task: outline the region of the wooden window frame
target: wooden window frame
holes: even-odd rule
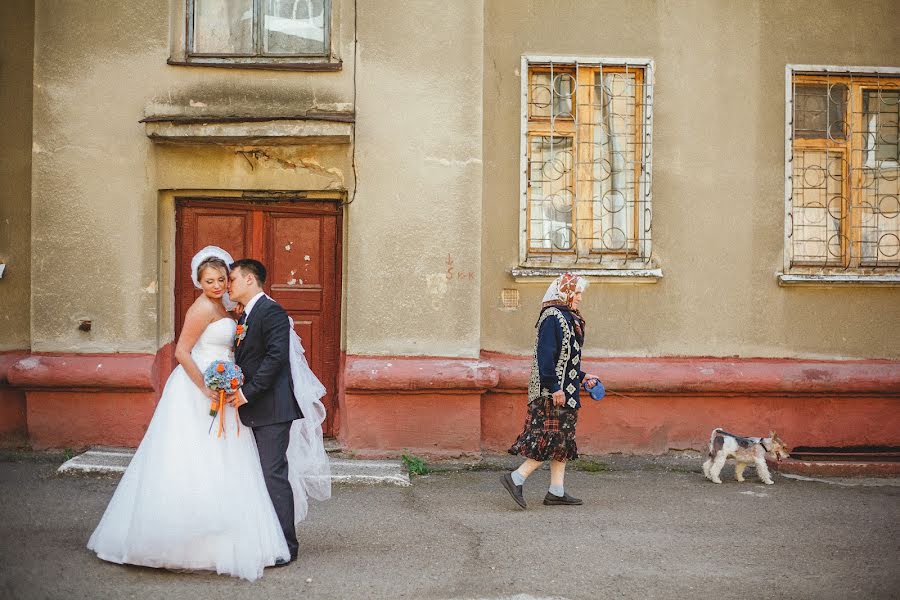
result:
[[[523,56],[521,64],[522,98],[521,123],[520,240],[519,267],[513,270],[514,276],[524,278],[531,274],[544,275],[558,267],[580,270],[605,276],[619,275],[641,279],[650,272],[652,282],[662,275],[652,256],[649,228],[651,200],[652,158],[649,151],[652,147],[652,87],[654,63],[651,59],[566,57],[558,56]],[[596,223],[591,202],[578,202],[577,198],[592,197],[595,182],[592,174],[593,130],[592,117],[595,74],[600,73],[633,73],[635,77],[634,112],[634,140],[628,141],[634,156],[634,211],[629,238],[621,250],[598,249],[593,236]],[[552,134],[574,138],[573,151],[576,157],[574,178],[575,200],[572,218],[576,244],[569,250],[549,250],[532,246],[530,173],[532,137]],[[551,70],[571,73],[576,79],[573,101],[573,118],[563,117],[552,124],[549,117],[533,115],[530,94],[534,74]]]
[[[208,53],[194,51],[194,17],[196,0],[185,0],[184,62],[169,60],[169,64],[188,64],[210,66],[227,66],[250,67],[256,65],[274,68],[297,68],[309,70],[340,70],[340,62],[331,62],[332,54],[331,48],[334,29],[335,0],[324,0],[325,24],[323,51],[314,53],[267,53],[263,51],[264,26],[262,17],[264,0],[252,0],[252,9],[253,13],[252,30],[254,53]]]
[[[882,67],[849,67],[788,64],[785,70],[785,211],[783,272],[777,273],[780,285],[853,284],[900,285],[900,267],[866,265],[862,255],[862,240],[858,233],[861,229],[861,212],[848,210],[860,186],[861,169],[853,167],[864,163],[863,152],[859,139],[865,130],[862,106],[864,92],[880,88],[872,83],[885,79],[894,80],[900,90],[900,68]],[[793,229],[793,162],[795,148],[826,152],[839,152],[843,155],[841,219],[841,256],[839,265],[826,265],[819,261],[794,260]],[[796,84],[829,85],[842,84],[847,86],[847,103],[845,111],[848,133],[843,140],[826,137],[810,137],[794,138],[793,129],[795,88]]]

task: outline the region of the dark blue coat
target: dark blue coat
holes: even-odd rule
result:
[[[532,367],[532,380],[529,387],[529,401],[533,402],[540,397],[545,397],[561,389],[565,392],[566,404],[569,408],[580,408],[580,393],[581,383],[585,376],[585,372],[581,370],[581,359],[583,336],[578,336],[575,327],[575,315],[567,308],[554,306],[544,309],[540,317]]]
[[[294,397],[289,363],[290,341],[290,326],[287,313],[278,303],[266,296],[261,296],[245,321],[246,335],[235,351],[235,361],[244,372],[245,382],[241,389],[248,402],[238,408],[241,420],[247,427],[257,427],[292,421],[302,417]]]

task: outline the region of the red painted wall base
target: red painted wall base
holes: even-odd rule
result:
[[[27,444],[28,440],[26,406],[26,397],[24,391],[10,387],[7,376],[8,369],[26,355],[21,352],[5,352],[0,354],[0,448],[12,448],[21,447]]]
[[[579,450],[586,455],[612,452],[663,453],[670,449],[704,449],[712,428],[719,426],[747,435],[763,435],[774,429],[791,446],[900,446],[900,361],[817,361],[758,359],[681,358],[677,359],[588,359],[586,370],[601,375],[608,388],[625,396],[610,394],[598,403],[584,397],[577,430]],[[396,456],[404,452],[433,457],[476,455],[482,451],[506,451],[524,424],[530,358],[487,354],[478,359],[403,357],[345,357],[338,393],[336,435],[344,448],[360,456]],[[1,354],[0,375],[0,445],[19,445],[26,437],[35,448],[85,447],[91,445],[135,446],[140,442],[172,365],[171,344],[155,355],[30,355],[14,359]]]
[[[24,392],[10,388],[0,387],[0,448],[14,448],[26,445],[28,441],[26,406],[26,396]]]
[[[66,448],[79,448],[96,445],[135,447],[140,443],[155,409],[158,397],[156,392],[131,392],[83,391],[67,392],[59,390],[45,391],[28,391],[27,396],[27,414],[29,438],[33,449]]]
[[[625,398],[609,395],[601,401],[582,400],[577,429],[577,442],[580,453],[601,454],[615,452],[660,454],[672,449],[705,449],[711,432],[716,426],[746,436],[764,436],[774,429],[789,446],[813,446],[900,445],[900,399],[880,397],[774,396],[689,396],[636,395]],[[482,407],[482,447],[489,451],[505,451],[522,431],[526,410],[524,389],[521,393],[486,393]]]
[[[425,392],[421,393],[392,393],[388,394],[348,393],[344,396],[342,408],[342,427],[338,437],[343,447],[358,456],[371,457],[396,456],[406,451],[416,454],[431,456],[454,456],[480,453],[481,447],[480,431],[481,409],[481,395],[477,393]]]

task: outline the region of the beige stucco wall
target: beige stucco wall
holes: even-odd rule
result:
[[[900,5],[890,0],[867,2],[864,9],[843,2],[617,1],[521,1],[512,9],[510,2],[485,2],[484,104],[484,213],[482,347],[488,350],[530,353],[538,304],[547,284],[515,284],[509,272],[517,263],[519,214],[520,57],[524,54],[652,58],[655,62],[653,165],[653,248],[665,275],[656,285],[594,284],[586,293],[583,309],[589,328],[587,352],[594,355],[670,355],[852,357],[900,357],[900,288],[779,288],[774,274],[783,267],[784,197],[784,92],[785,64],[900,66]],[[521,290],[521,309],[509,313],[500,309],[500,294],[503,287]]]
[[[0,284],[0,351],[26,349],[30,346],[30,247],[31,217],[30,195],[31,191],[31,121],[33,45],[33,6],[31,0],[17,0],[0,3],[0,58],[0,149],[0,179],[3,183],[0,193],[0,262],[7,265]]]
[[[348,207],[346,341],[348,354],[388,354],[474,356],[479,352],[482,178],[481,152],[482,92],[482,1],[461,1],[360,1],[358,6],[359,32],[358,114],[356,158],[359,170],[359,186],[355,201]]]
[[[171,310],[170,298],[160,299],[161,290],[171,290],[171,271],[160,257],[173,242],[159,232],[169,231],[171,214],[163,205],[163,189],[310,189],[304,186],[334,187],[334,178],[320,175],[314,165],[286,168],[284,162],[260,160],[252,170],[236,148],[168,147],[150,143],[140,119],[150,115],[280,115],[305,113],[309,109],[344,110],[352,105],[353,27],[353,4],[347,0],[333,0],[336,17],[341,24],[332,48],[344,62],[343,71],[323,73],[169,66],[170,20],[181,4],[178,0],[81,2],[38,1],[35,22],[35,61],[32,259],[32,344],[35,351],[120,352],[151,352],[172,338],[171,317],[158,314]],[[323,166],[349,173],[349,145],[323,153]],[[284,147],[271,150],[275,157],[300,158],[312,149]],[[76,330],[80,319],[93,320],[91,333]]]

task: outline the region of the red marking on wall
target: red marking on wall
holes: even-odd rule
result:
[[[454,260],[451,254],[448,254],[446,264],[446,276],[448,280],[452,282],[454,281],[458,282],[463,281],[475,281],[475,272],[469,271],[457,271],[454,265]]]

